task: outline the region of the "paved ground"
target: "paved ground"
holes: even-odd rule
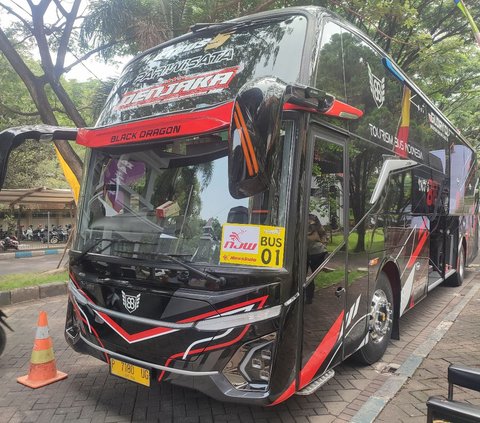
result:
[[[0,422],[119,422],[142,421],[181,422],[287,422],[310,423],[358,421],[359,412],[374,397],[381,396],[384,385],[396,377],[393,370],[406,363],[413,353],[426,344],[438,327],[449,329],[445,321],[454,308],[462,311],[443,338],[433,349],[414,375],[385,408],[377,420],[382,422],[425,421],[425,400],[431,394],[446,394],[446,368],[450,362],[472,365],[479,363],[480,330],[478,326],[480,295],[478,276],[470,271],[462,288],[440,287],[401,320],[401,341],[392,341],[383,362],[373,367],[361,367],[348,362],[338,367],[336,377],[310,397],[294,396],[278,407],[267,409],[220,403],[196,392],[164,384],[148,389],[109,375],[106,365],[92,358],[79,355],[66,347],[63,335],[66,297],[62,296],[4,308],[16,333],[9,333],[6,351],[0,358]],[[58,369],[70,374],[67,380],[33,391],[16,383],[16,378],[27,373],[38,313],[42,308],[48,312],[50,330],[54,343]],[[480,405],[480,394],[461,393],[455,395]]]
[[[377,422],[392,422],[425,423],[426,401],[429,396],[436,395],[446,397],[448,384],[446,378],[448,366],[452,363],[475,367],[480,367],[480,291],[479,289],[447,331],[445,335],[419,367],[412,377],[404,386],[378,417]],[[465,401],[480,406],[480,393],[462,388],[454,387],[454,400]],[[475,283],[480,283],[478,277]]]
[[[57,254],[53,255],[44,255],[36,257],[21,258],[17,259],[12,257],[11,259],[0,261],[0,275],[30,272],[41,272],[56,269],[60,260],[63,254]],[[64,264],[67,257],[65,255]]]

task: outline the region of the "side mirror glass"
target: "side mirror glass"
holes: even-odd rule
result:
[[[269,186],[265,170],[265,165],[269,147],[278,142],[280,135],[282,108],[286,85],[276,78],[262,78],[242,86],[236,98],[234,104],[229,140],[229,155],[228,166],[230,195],[235,198],[245,198],[263,192]]]

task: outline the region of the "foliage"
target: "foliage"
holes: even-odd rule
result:
[[[11,153],[10,164],[7,171],[4,188],[28,188],[44,186],[51,188],[68,188],[59,164],[52,143],[40,143],[31,141],[24,144],[19,148]],[[0,89],[2,93],[0,100],[0,130],[16,126],[38,124],[42,123],[40,116],[31,100],[29,93],[19,77],[14,71],[4,57],[0,57]],[[85,117],[87,124],[93,125],[95,117],[95,111],[92,106],[92,98],[96,95],[98,85],[102,84],[98,81],[89,81],[81,83],[74,80],[64,81],[66,91],[74,98],[77,105]],[[61,108],[57,106],[54,94],[48,90],[49,99],[55,107],[55,114],[60,125],[71,126],[72,122]],[[32,59],[24,52],[25,61],[33,69],[40,69],[39,63]],[[74,147],[79,155],[83,157],[83,147],[75,145]]]
[[[3,218],[3,220],[2,228],[7,234],[11,234],[15,233],[17,225],[17,220],[14,215],[10,212],[5,212]],[[4,228],[3,226],[4,224],[5,226]]]
[[[187,0],[92,0],[84,14],[79,8],[80,0],[73,0],[67,4],[72,8],[67,11],[60,1],[42,0],[37,2],[29,2],[25,8],[18,7],[18,2],[6,1],[0,6],[15,22],[0,32],[6,36],[1,50],[4,54],[0,59],[0,86],[2,93],[0,100],[0,128],[38,122],[84,125],[91,125],[98,115],[113,81],[82,83],[64,80],[61,76],[73,66],[96,52],[109,61],[116,54],[135,54],[184,32],[194,23],[220,21],[267,9],[308,4],[323,6],[341,15],[365,32],[391,55],[394,59],[436,103],[474,145],[480,145],[480,112],[478,108],[478,99],[480,88],[480,51],[474,47],[473,36],[466,20],[452,1],[434,0],[408,0],[400,2],[393,0],[297,0],[282,1],[262,0]],[[52,184],[48,175],[55,174],[51,169],[55,160],[51,150],[28,147],[14,159],[30,157],[33,161],[30,166],[18,164],[16,172],[19,185],[20,165],[30,174],[30,180],[23,178],[24,183],[40,182],[42,176],[46,176],[45,183]],[[465,0],[475,20],[480,20],[480,2]],[[55,10],[58,22],[46,22],[46,12]],[[64,57],[70,50],[78,59],[67,65]],[[37,49],[40,63],[33,60],[25,52]],[[15,65],[15,51],[24,66]],[[15,72],[6,62],[5,57],[14,64]],[[8,178],[10,186],[14,186],[10,174]],[[16,72],[23,81],[16,77]]]

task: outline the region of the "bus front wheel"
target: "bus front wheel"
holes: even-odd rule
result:
[[[448,281],[448,283],[452,286],[453,286],[457,287],[462,285],[464,280],[465,264],[465,250],[463,246],[460,249],[458,256],[457,263],[456,273],[451,276]]]
[[[386,349],[391,336],[393,324],[393,295],[391,286],[387,275],[382,271],[377,280],[371,301],[368,319],[368,324],[369,338],[368,343],[355,353],[355,357],[358,361],[364,364],[372,364],[381,359]]]

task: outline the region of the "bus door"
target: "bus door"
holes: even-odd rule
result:
[[[302,370],[300,376],[300,388],[302,388],[330,367],[342,360],[343,319],[345,306],[345,289],[346,255],[344,245],[345,233],[345,162],[346,158],[345,147],[345,139],[335,134],[313,127],[310,133],[310,140],[313,145],[311,160],[311,175],[307,237],[307,277],[304,291]]]

